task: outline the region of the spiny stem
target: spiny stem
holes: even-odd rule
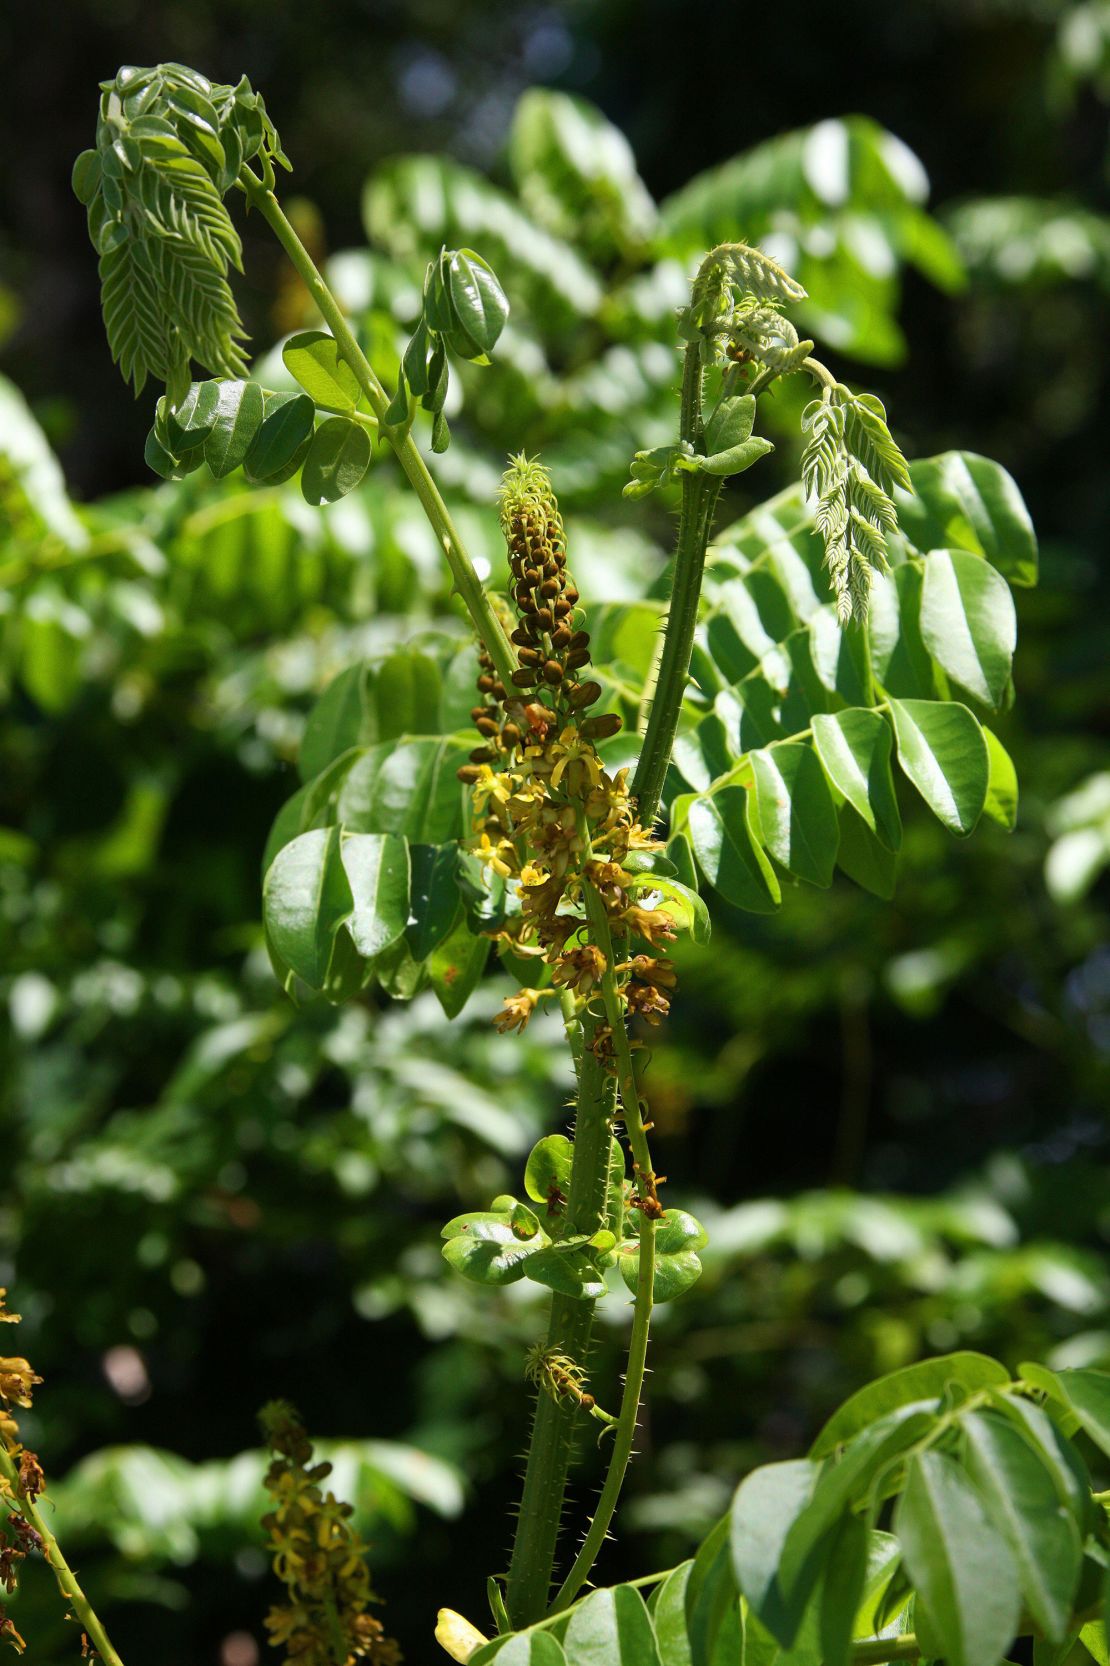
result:
[[[632,785],[641,824],[650,828],[657,814],[687,685],[707,544],[721,482],[700,472],[683,475],[682,502],[670,602],[658,675],[643,744]],[[701,440],[701,362],[698,344],[690,344],[685,350],[681,401],[680,438],[696,448]]]
[[[40,1537],[45,1558],[53,1572],[60,1591],[73,1610],[105,1666],[123,1666],[120,1657],[112,1645],[104,1628],[63,1554],[57,1541],[36,1505],[21,1492],[17,1467],[7,1452],[0,1449],[0,1474],[9,1489],[9,1502]]]
[[[478,633],[507,688],[517,661],[453,520],[410,433],[387,426],[385,416],[390,402],[385,390],[358,343],[339,306],[272,191],[247,168],[242,169],[240,181],[248,199],[270,226],[330,329],[345,362],[350,366],[377,419],[382,433],[392,447],[423,508],[449,564],[454,582]]]
[[[557,1614],[571,1603],[589,1576],[611,1524],[632,1454],[645,1372],[653,1303],[655,1256],[655,1221],[644,1211],[641,1219],[637,1282],[624,1388],[610,1461],[598,1505],[581,1548],[550,1609]],[[654,1178],[631,1052],[613,969],[614,953],[609,924],[601,898],[591,885],[585,887],[586,908],[592,935],[607,960],[600,987],[617,1060],[622,1109],[635,1162],[645,1181]]]
[[[505,1606],[516,1629],[541,1619],[549,1598],[571,1453],[580,1413],[573,1403],[540,1393],[537,1399],[511,1561],[505,1589]],[[566,1217],[570,1233],[593,1233],[605,1220],[614,1089],[591,1045],[598,1021],[587,1011],[583,1014],[574,1151]],[[595,1303],[556,1293],[553,1297],[546,1345],[584,1365],[588,1356]]]

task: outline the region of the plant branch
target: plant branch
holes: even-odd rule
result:
[[[539,1392],[528,1451],[518,1520],[505,1592],[505,1606],[516,1629],[540,1620],[548,1603],[572,1449],[581,1414],[576,1404]],[[569,1232],[592,1234],[605,1220],[614,1089],[591,1045],[598,1021],[587,1011],[583,1014],[573,1163],[566,1215]],[[591,1339],[594,1302],[556,1293],[552,1298],[546,1345],[585,1366]]]
[[[246,167],[239,176],[249,203],[258,210],[278,239],[336,340],[338,350],[356,377],[378,421],[380,430],[394,451],[425,512],[450,567],[455,586],[467,608],[475,628],[494,661],[499,676],[508,688],[517,665],[508,640],[442,497],[410,432],[385,424],[390,400],[336,301],[272,191]]]
[[[683,475],[682,501],[670,600],[659,670],[644,739],[632,786],[641,823],[650,828],[657,814],[687,684],[708,539],[721,481],[700,472]],[[680,439],[697,448],[702,440],[700,348],[692,343],[685,350],[681,402]]]
[[[645,1211],[641,1219],[637,1282],[625,1380],[612,1453],[598,1505],[581,1548],[551,1607],[552,1614],[567,1608],[587,1580],[609,1530],[632,1454],[644,1380],[654,1296],[655,1222]],[[601,898],[592,886],[585,886],[586,907],[592,935],[607,960],[601,983],[602,998],[616,1053],[623,1114],[636,1166],[644,1179],[655,1180],[635,1074],[613,969],[614,951],[608,919]]]
[[[24,1495],[20,1487],[18,1469],[8,1453],[0,1448],[0,1476],[7,1485],[9,1505],[18,1511],[27,1523],[41,1539],[43,1554],[53,1573],[62,1596],[69,1603],[105,1666],[122,1666],[122,1661],[112,1645],[102,1624],[64,1556],[57,1541],[36,1505]]]
[[[922,1646],[914,1634],[907,1633],[890,1638],[876,1638],[853,1642],[850,1646],[850,1659],[853,1666],[884,1666],[887,1662],[907,1660],[912,1661],[918,1660],[923,1653]]]

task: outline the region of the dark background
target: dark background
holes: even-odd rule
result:
[[[724,920],[711,957],[690,959],[682,1002],[653,1063],[664,1166],[674,1186],[724,1203],[846,1184],[907,1199],[902,1218],[928,1237],[924,1201],[962,1187],[1006,1207],[1021,1229],[1012,1260],[977,1279],[976,1248],[948,1242],[951,1279],[934,1293],[896,1257],[868,1261],[866,1301],[841,1299],[863,1253],[850,1232],[818,1223],[717,1273],[685,1317],[662,1324],[649,1461],[632,1483],[640,1508],[606,1565],[613,1577],[679,1558],[719,1506],[717,1491],[755,1459],[798,1452],[827,1408],[868,1373],[959,1339],[1014,1359],[1088,1333],[1087,1359],[1110,1359],[1105,1275],[1110,958],[1098,890],[1061,906],[1043,888],[1053,802],[1107,765],[1104,306],[1110,256],[1082,274],[1006,286],[983,272],[955,299],[906,278],[906,362],[871,377],[922,455],[961,443],[1000,459],[1017,477],[1042,537],[1042,589],[1019,597],[1018,716],[1011,734],[1028,806],[1011,844],[990,834],[957,851],[934,829],[913,830],[908,879],[890,907],[835,894],[773,920]],[[987,2],[803,5],[766,11],[695,4],[159,4],[84,0],[47,13],[23,5],[6,17],[5,167],[0,173],[0,370],[23,388],[82,500],[143,483],[147,401],[135,403],[110,365],[99,320],[94,258],[67,181],[73,156],[92,140],[97,82],[123,63],[178,59],[224,81],[246,72],[265,97],[296,167],[291,188],[316,207],[330,249],[361,243],[359,189],[376,162],[404,151],[444,149],[497,177],[514,100],[533,82],[583,93],[626,133],[657,198],[705,168],[784,130],[858,110],[896,132],[924,162],[941,218],[964,198],[1021,194],[1105,207],[1105,75],[1065,69],[1058,6]],[[34,1067],[13,1052],[11,1245],[3,1269],[29,1316],[26,1346],[49,1380],[39,1410],[44,1458],[55,1473],[100,1445],[139,1440],[204,1460],[249,1447],[259,1400],[287,1391],[323,1436],[421,1437],[474,1477],[466,1522],[377,1525],[389,1615],[416,1661],[425,1657],[429,1597],[479,1610],[490,1545],[499,1546],[525,1419],[506,1317],[473,1304],[441,1343],[426,1317],[419,1337],[404,1297],[371,1327],[350,1300],[367,1263],[379,1268],[442,1214],[442,1183],[411,1172],[412,1150],[380,1161],[404,1230],[298,1159],[298,1139],[344,1143],[350,1082],[325,1067],[304,1104],[283,1101],[269,1067],[245,1053],[238,1084],[213,1088],[206,1114],[219,1125],[227,1091],[299,1132],[248,1159],[250,1218],[226,1229],[237,1187],[211,1183],[187,1125],[172,1155],[184,1191],[160,1216],[148,1197],[61,1191],[42,1178],[51,1120],[91,1098],[95,1119],[158,1100],[191,1029],[175,1015],[98,1018],[92,1001],[83,1031]],[[234,966],[266,828],[289,783],[203,752],[180,792],[157,870],[117,902],[141,965]],[[90,1561],[118,1610],[122,1653],[215,1662],[230,1631],[256,1632],[262,1589],[230,1526],[146,1584],[91,1533]],[[10,739],[11,820],[50,839],[95,826],[111,801],[112,713],[93,704],[49,733],[25,705]],[[83,876],[71,867],[55,924],[15,934],[13,971],[82,957]],[[259,349],[272,339],[280,262],[248,227],[243,308]],[[105,1380],[105,1350],[123,1343],[143,1350],[154,1391],[130,1406]],[[1077,1308],[1031,1269],[1043,1244],[1094,1292]],[[192,696],[171,680],[149,750],[173,751]],[[558,1095],[534,1049],[527,1054],[527,1114],[549,1127]],[[888,969],[913,953],[934,956],[914,995]],[[187,1616],[159,1606],[160,1578],[186,1594]],[[410,1259],[400,1281],[423,1290],[434,1280]],[[116,907],[98,879],[96,909]],[[204,1293],[184,1300],[195,1267]]]

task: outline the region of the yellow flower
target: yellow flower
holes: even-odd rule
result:
[[[521,1032],[525,1029],[542,996],[542,992],[536,989],[526,988],[515,994],[505,998],[502,1011],[497,1014],[493,1020],[494,1026],[499,1032],[504,1033],[514,1030]]]
[[[487,833],[483,833],[472,847],[474,853],[482,863],[503,878],[511,877],[515,869],[516,855],[514,848],[509,840],[502,838],[494,842]]]
[[[435,1639],[454,1661],[464,1663],[488,1640],[475,1626],[455,1611],[444,1607],[438,1611]]]
[[[34,1373],[28,1361],[21,1357],[0,1357],[0,1399],[27,1409],[32,1406],[32,1388],[44,1380]]]
[[[583,739],[575,725],[569,724],[562,732],[557,743],[549,752],[555,764],[550,777],[552,789],[557,790],[569,766],[575,763],[581,764],[582,770],[576,773],[584,774],[591,786],[596,787],[601,783],[601,771],[596,751],[588,740]],[[576,787],[581,784],[575,780]]]

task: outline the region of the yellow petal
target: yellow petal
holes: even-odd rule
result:
[[[458,1662],[466,1662],[487,1639],[481,1632],[460,1614],[447,1608],[441,1608],[438,1612],[435,1636],[438,1643],[452,1659]]]

